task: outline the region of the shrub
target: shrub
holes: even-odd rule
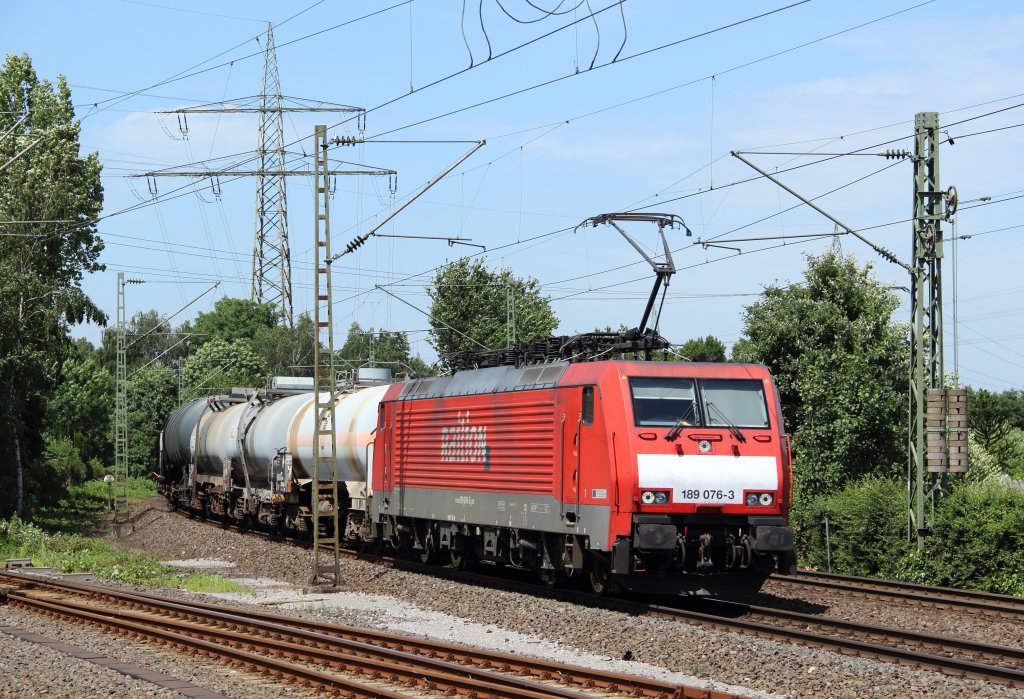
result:
[[[936,513],[934,527],[921,562],[932,584],[975,589],[1011,594],[1024,595],[1024,492],[996,482],[962,483],[944,499]]]
[[[887,577],[895,576],[908,549],[906,530],[907,522],[905,485],[897,481],[878,477],[868,477],[848,485],[838,493],[809,500],[795,509],[794,525],[797,527],[800,565],[821,568],[826,568],[828,554],[825,531],[825,518],[828,516],[832,571],[852,575]]]

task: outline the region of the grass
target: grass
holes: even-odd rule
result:
[[[252,590],[234,581],[221,576],[203,572],[199,572],[191,575],[184,583],[184,588],[193,592],[214,593],[228,593],[251,594]]]
[[[249,593],[248,588],[223,577],[205,572],[187,572],[161,563],[158,558],[117,549],[104,538],[89,536],[105,529],[111,520],[108,497],[111,488],[100,479],[96,479],[71,487],[56,507],[44,508],[29,524],[13,517],[10,521],[0,521],[0,558],[30,558],[35,566],[48,567],[64,572],[90,572],[101,578],[157,587],[185,589],[196,592],[222,592]],[[146,478],[131,478],[121,484],[114,484],[114,496],[127,494],[129,510],[157,493],[155,482]]]
[[[71,486],[68,490],[67,496],[61,499],[56,507],[44,507],[32,521],[45,530],[51,532],[90,534],[104,528],[109,522],[110,514],[108,498],[110,487],[100,479],[94,479],[79,485]],[[115,484],[113,491],[115,496],[124,495],[126,486],[129,510],[133,509],[140,502],[156,494],[156,485],[151,479],[136,477],[129,479],[122,484]]]

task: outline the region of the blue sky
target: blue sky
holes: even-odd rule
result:
[[[1024,9],[1015,2],[764,2],[720,3],[590,0],[597,23],[576,0],[532,0],[533,5],[570,12],[545,17],[524,0],[457,2],[158,2],[100,0],[84,3],[5,3],[0,40],[5,52],[28,53],[41,77],[67,76],[82,124],[82,146],[104,162],[105,218],[99,223],[107,271],[86,279],[86,291],[113,316],[118,270],[147,281],[128,288],[128,311],[174,312],[218,279],[222,285],[175,320],[209,309],[216,297],[248,295],[253,240],[255,179],[224,180],[216,197],[210,180],[158,179],[155,199],[138,173],[192,163],[211,170],[250,159],[258,136],[254,115],[191,115],[183,138],[177,118],[156,111],[258,95],[263,68],[259,35],[273,22],[283,94],[369,108],[363,145],[332,151],[332,157],[399,171],[394,196],[385,178],[339,177],[331,204],[335,248],[368,229],[468,149],[467,143],[373,143],[377,141],[487,141],[487,145],[380,231],[391,235],[460,236],[485,247],[487,264],[539,279],[567,333],[638,321],[654,278],[640,257],[609,227],[572,231],[575,224],[594,214],[640,207],[682,215],[695,236],[670,233],[677,267],[660,325],[674,342],[712,333],[730,344],[740,337],[743,310],[767,284],[800,280],[806,257],[838,244],[894,286],[907,286],[907,274],[852,237],[798,238],[835,227],[766,180],[730,185],[755,173],[728,153],[734,149],[800,153],[879,152],[878,144],[911,149],[914,113],[935,110],[956,143],[941,146],[942,186],[957,185],[963,206],[956,220],[956,273],[949,244],[944,262],[947,370],[953,370],[954,348],[964,382],[997,391],[1024,385],[1024,287],[1019,270],[1024,189],[1017,164],[1024,154]],[[335,323],[340,334],[355,320],[365,327],[408,331],[416,349],[431,360],[425,315],[374,287],[380,285],[422,310],[435,266],[478,249],[403,238],[376,238],[335,265]],[[782,179],[808,197],[844,186],[816,203],[907,261],[911,251],[912,165],[853,155],[786,172]],[[298,176],[288,181],[295,310],[312,308],[313,184]],[[314,123],[328,124],[330,135],[360,135],[336,114],[292,114],[285,119],[286,142],[296,156],[310,152]],[[821,158],[803,155],[754,155],[761,167],[784,169]],[[643,243],[654,246],[654,228],[631,228]],[[75,332],[96,342],[100,330],[84,326]]]

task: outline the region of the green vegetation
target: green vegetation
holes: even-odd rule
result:
[[[829,550],[825,540],[825,522],[828,517],[832,569],[848,574],[864,576],[895,577],[898,573],[901,556],[907,549],[906,487],[898,481],[875,477],[869,477],[849,484],[837,494],[799,501],[792,515],[792,522],[799,532],[802,546],[800,564],[826,570]]]
[[[79,131],[69,88],[63,76],[55,84],[39,78],[28,55],[8,55],[0,71],[0,164],[0,221],[29,221],[18,228],[22,235],[0,237],[0,464],[0,516],[26,512],[55,499],[64,483],[57,482],[43,457],[46,408],[61,381],[60,370],[71,351],[70,326],[84,322],[105,323],[106,315],[81,290],[82,275],[104,269],[98,260],[103,245],[95,230],[103,199],[98,154],[79,155]]]
[[[836,572],[1019,595],[1024,595],[1024,490],[1002,482],[1002,474],[992,468],[994,459],[972,438],[971,469],[967,474],[949,477],[950,493],[938,502],[933,531],[921,553],[908,539],[905,483],[900,480],[870,477],[850,483],[842,491],[808,500],[798,500],[790,518],[796,530],[801,565],[825,570],[831,553],[831,569]],[[829,542],[825,533],[826,515],[829,527]]]
[[[897,296],[872,274],[869,265],[860,267],[853,258],[829,252],[817,257],[809,257],[804,283],[767,287],[760,300],[746,308],[742,352],[770,368],[780,391],[787,426],[793,440],[794,470],[798,498],[804,499],[837,492],[849,482],[866,476],[898,477],[905,467],[909,352],[906,327],[891,318],[899,303]]]
[[[90,538],[74,534],[50,534],[34,524],[26,523],[15,516],[6,521],[0,521],[0,558],[30,558],[35,566],[52,568],[64,572],[90,572],[102,578],[134,584],[186,589],[202,592],[248,592],[246,588],[232,581],[207,573],[184,573],[171,566],[161,564],[156,557],[132,553],[115,548],[104,539]]]
[[[404,373],[419,376],[429,375],[431,370],[419,356],[412,356],[408,336],[404,333],[372,329],[365,330],[355,321],[350,327],[345,343],[337,353],[339,358],[353,368],[367,365],[371,362],[390,367],[395,375]]]
[[[673,348],[673,352],[688,361],[697,362],[726,362],[726,348],[724,343],[712,335],[701,338],[697,338],[688,340],[682,344]]]
[[[924,578],[936,584],[980,589],[1009,594],[1024,595],[1024,491],[991,482],[962,484],[946,497],[936,514],[933,534],[928,541],[928,547],[918,563]]]
[[[971,469],[964,475],[948,475],[949,493],[937,503],[934,529],[922,553],[909,540],[905,475],[906,463],[908,328],[892,319],[899,299],[872,274],[869,265],[861,267],[851,258],[832,252],[809,258],[803,282],[766,288],[761,298],[746,309],[744,335],[732,348],[733,360],[766,363],[778,384],[788,430],[793,438],[795,501],[791,514],[801,564],[825,570],[831,556],[832,571],[1024,595],[1024,492],[1004,479],[1024,476],[1024,391],[969,392]]]
[[[549,297],[541,295],[539,282],[532,278],[520,278],[514,275],[511,269],[492,271],[479,259],[473,261],[463,258],[439,269],[428,292],[431,300],[430,315],[430,340],[442,361],[453,352],[506,347],[509,328],[507,308],[510,299],[514,307],[514,341],[529,342],[550,335],[559,322],[551,308]]]
[[[109,523],[109,508],[108,495],[111,488],[101,479],[94,479],[68,488],[67,494],[54,505],[40,508],[33,520],[34,524],[49,532],[59,532],[86,535],[102,530]],[[114,495],[123,494],[126,485],[129,509],[133,509],[138,502],[156,494],[156,485],[151,479],[138,477],[128,479],[126,483],[118,484]]]

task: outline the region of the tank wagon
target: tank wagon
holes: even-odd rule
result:
[[[344,540],[353,546],[388,546],[426,560],[464,566],[475,560],[533,570],[551,585],[568,576],[581,576],[596,593],[622,589],[659,595],[701,590],[714,593],[758,589],[772,570],[793,571],[796,561],[787,515],[791,500],[792,480],[788,438],[784,432],[777,390],[765,366],[637,361],[562,362],[525,366],[497,366],[391,384],[353,387],[337,395],[338,476]],[[307,532],[313,523],[310,487],[314,419],[312,391],[280,384],[275,389],[198,399],[170,415],[162,439],[161,472],[164,493],[177,505],[191,511],[281,531]]]

